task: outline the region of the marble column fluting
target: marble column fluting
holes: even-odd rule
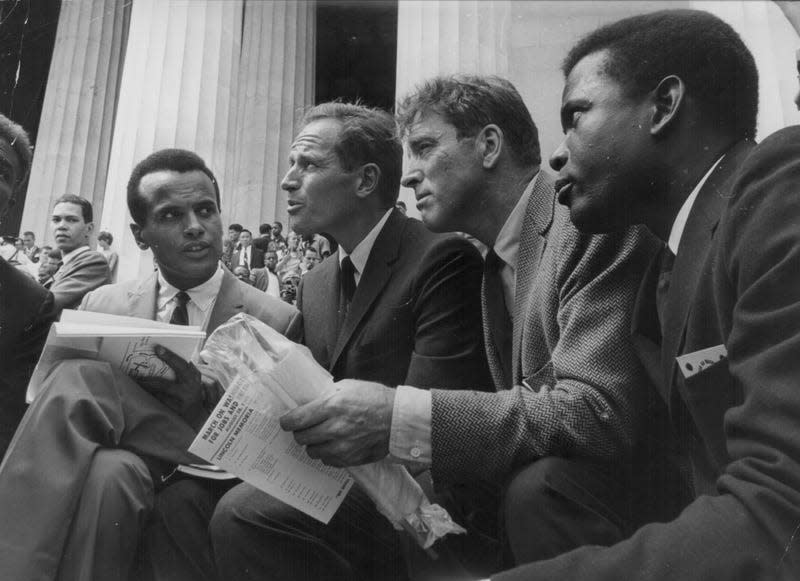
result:
[[[286,202],[279,185],[287,166],[288,152],[303,110],[314,102],[315,10],[315,2],[274,1],[270,2],[248,2],[245,6],[241,57],[235,101],[230,104],[235,112],[235,130],[227,168],[226,188],[223,192],[222,212],[225,223],[240,223],[256,232],[260,223],[278,220],[287,225]]]
[[[120,281],[146,276],[153,268],[152,253],[141,251],[136,245],[129,228],[130,219],[126,201],[126,186],[133,166],[157,149],[177,147],[194,151],[201,156],[216,175],[223,191],[229,190],[227,166],[234,124],[231,103],[241,50],[243,0],[194,0],[136,0],[132,7],[125,65],[122,77],[101,223],[115,235],[120,256],[118,277]]]
[[[401,99],[419,83],[434,76],[461,73],[494,74],[507,77],[509,72],[508,49],[510,36],[511,0],[399,0],[398,5],[398,23],[396,99]],[[410,216],[418,217],[413,194],[409,189],[401,188],[400,197],[406,204]]]
[[[22,223],[22,229],[34,231],[40,243],[53,243],[48,223],[54,199],[66,193],[80,195],[92,201],[98,228],[102,210],[118,88],[125,51],[125,43],[131,4],[112,0],[82,0],[62,2],[52,61],[50,67]]]

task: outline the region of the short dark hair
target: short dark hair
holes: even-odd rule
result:
[[[140,194],[139,187],[141,180],[145,175],[159,171],[174,171],[180,173],[184,173],[192,171],[200,171],[206,174],[211,180],[214,188],[218,209],[221,210],[220,193],[218,184],[214,175],[206,165],[203,159],[193,152],[181,149],[162,149],[151,154],[135,166],[127,185],[127,201],[130,214],[135,223],[141,226],[145,224],[147,213],[147,206],[145,200]]]
[[[239,233],[241,235],[243,233],[247,232],[251,237],[252,239],[252,232],[250,230],[246,229],[243,228]]]
[[[243,231],[243,227],[242,225],[237,223],[233,223],[228,226],[228,231],[233,230],[237,232],[237,233],[241,233]]]
[[[348,103],[336,101],[319,104],[310,109],[303,118],[303,126],[320,119],[333,119],[341,123],[341,130],[334,150],[344,169],[350,171],[361,165],[374,162],[380,170],[377,194],[383,208],[388,208],[393,206],[399,194],[402,169],[402,146],[397,136],[395,120],[392,115],[380,109],[368,107],[357,103]]]
[[[458,75],[433,77],[419,85],[398,104],[397,112],[398,123],[402,134],[406,133],[419,114],[435,112],[456,128],[458,139],[475,136],[487,125],[494,124],[501,129],[515,159],[525,165],[541,165],[541,156],[537,128],[520,94],[511,82],[498,76]]]
[[[27,179],[30,172],[33,155],[29,135],[22,126],[12,121],[4,115],[0,114],[0,138],[5,139],[14,150],[19,158],[21,169],[20,175],[17,178],[17,182],[14,187],[14,195],[19,188],[20,189]]]
[[[79,205],[81,208],[82,216],[85,223],[93,222],[93,209],[90,201],[83,197],[71,194],[65,194],[56,199],[54,203],[54,207],[61,203],[69,203]]]
[[[272,227],[270,224],[266,223],[262,223],[259,227],[259,233],[263,235],[271,233]]]
[[[98,234],[97,239],[100,240],[105,240],[110,246],[113,242],[113,236],[110,232],[104,231],[103,231]]]
[[[579,61],[590,54],[607,49],[610,55],[604,73],[627,88],[631,96],[642,96],[653,90],[662,79],[670,75],[676,75],[681,78],[706,119],[712,124],[739,138],[751,138],[755,137],[758,106],[758,73],[753,56],[733,28],[718,17],[703,11],[683,9],[658,11],[626,18],[602,27],[588,34],[570,50],[561,68],[567,77]]]
[[[48,258],[53,258],[58,260],[62,260],[62,254],[61,250],[57,248],[53,248],[52,250],[51,248],[47,254]]]
[[[24,231],[22,235],[23,237],[26,236],[30,236],[34,238],[35,240],[35,236],[34,232],[30,231]]]

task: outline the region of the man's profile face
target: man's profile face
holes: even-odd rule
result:
[[[272,272],[274,272],[277,261],[277,253],[270,251],[265,254],[265,266]]]
[[[435,112],[429,111],[418,115],[408,129],[403,141],[406,166],[401,184],[413,189],[417,201],[416,205],[426,226],[436,232],[460,230],[470,233],[473,220],[480,218],[480,187],[483,177],[482,160],[475,147],[475,139],[471,137],[458,138],[456,128]]]
[[[649,183],[653,173],[647,157],[651,140],[649,133],[650,112],[647,99],[628,96],[621,84],[606,74],[607,51],[600,51],[585,56],[570,72],[563,92],[561,115],[564,139],[550,159],[551,167],[558,172],[557,187],[558,202],[569,207],[572,222],[583,232],[608,232],[638,222],[637,216],[641,215],[640,205],[646,204],[651,190]]]
[[[215,273],[222,250],[222,224],[213,184],[209,176],[199,170],[184,172],[161,170],[144,175],[139,184],[139,193],[147,204],[146,220],[143,225],[131,224],[131,229],[137,242],[145,248],[150,247],[164,277],[173,285],[182,290],[186,290],[206,281]]]
[[[29,249],[33,248],[35,241],[35,239],[33,235],[27,234],[28,235],[23,235],[23,243],[25,248]]]
[[[19,180],[22,176],[22,165],[18,155],[8,141],[4,138],[0,138],[0,219],[7,213],[11,201],[15,195]]]
[[[84,221],[81,205],[69,202],[60,202],[54,208],[51,217],[51,226],[53,233],[56,247],[61,250],[62,254],[66,254],[88,243],[93,227],[93,223]]]
[[[246,247],[250,245],[252,241],[252,236],[249,232],[243,231],[239,236],[239,243],[240,243],[242,247]]]
[[[326,118],[313,121],[303,128],[292,145],[289,156],[290,167],[280,185],[288,194],[288,212],[292,219],[292,229],[301,236],[325,231],[334,234],[350,227],[357,200],[358,172],[345,170],[334,149],[341,130],[341,124],[335,120]]]
[[[239,238],[240,234],[236,229],[229,229],[228,232],[228,239],[232,242],[237,242]]]
[[[274,236],[278,236],[281,234],[282,230],[282,226],[281,224],[276,222],[272,226],[272,235]]]

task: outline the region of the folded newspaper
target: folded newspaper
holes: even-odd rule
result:
[[[251,316],[239,313],[213,332],[200,355],[202,372],[214,376],[227,390],[189,449],[190,452],[231,472],[253,485],[324,522],[328,522],[355,480],[373,500],[377,508],[397,529],[409,532],[422,548],[428,549],[438,539],[448,534],[465,532],[441,506],[429,502],[419,485],[403,466],[386,460],[343,470],[330,467],[308,457],[290,434],[280,429],[279,418],[288,410],[310,401],[335,388],[331,375],[315,362],[308,349],[289,340]]]

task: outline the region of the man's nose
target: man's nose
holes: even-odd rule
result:
[[[294,171],[291,169],[287,171],[281,182],[280,186],[283,190],[288,191],[292,191],[298,189],[299,185]]]
[[[552,169],[556,171],[560,171],[566,164],[568,159],[568,151],[565,145],[564,141],[563,140],[559,146],[556,149],[551,156],[549,162]]]
[[[407,169],[407,170],[401,178],[401,186],[414,189],[422,180],[422,172],[418,169],[412,166]]]
[[[204,232],[203,226],[196,213],[192,211],[188,211],[186,215],[185,233],[191,235],[195,236]]]

